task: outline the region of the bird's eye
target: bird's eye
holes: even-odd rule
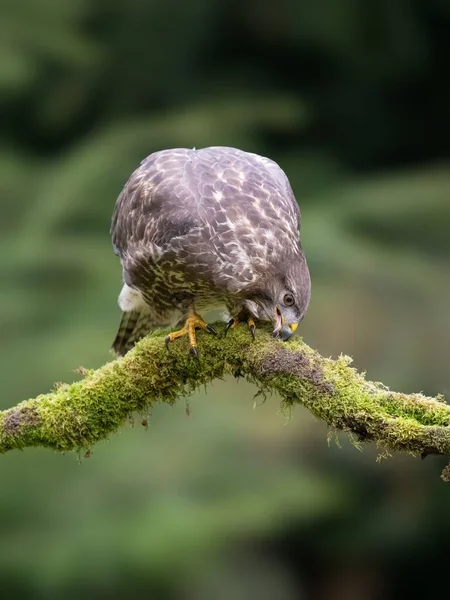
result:
[[[283,303],[287,306],[292,306],[294,303],[294,298],[291,293],[290,295],[289,292],[287,295],[286,293],[283,299]]]

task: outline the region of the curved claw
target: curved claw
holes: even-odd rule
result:
[[[168,350],[169,350],[169,346],[171,339],[170,340],[170,335],[167,335],[165,338],[165,345],[167,349]]]
[[[217,331],[212,325],[208,324],[207,323],[206,330],[209,332],[215,335],[217,335]]]
[[[190,351],[194,358],[199,359],[199,352],[197,346],[191,346],[190,349]]]
[[[256,339],[256,325],[253,323],[252,323],[248,326],[253,339]]]
[[[225,337],[230,329],[235,326],[235,320],[236,319],[232,318],[227,322],[225,329]]]

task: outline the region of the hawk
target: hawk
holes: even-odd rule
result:
[[[129,178],[117,200],[111,224],[111,233],[114,251],[120,258],[123,271],[123,287],[117,300],[124,314],[112,350],[121,357],[140,339],[156,328],[166,326],[180,327],[167,336],[166,345],[187,334],[192,354],[198,356],[196,329],[204,329],[216,334],[216,330],[199,316],[220,309],[228,314],[226,331],[241,321],[246,322],[254,338],[257,320],[273,322],[273,336],[288,340],[304,316],[309,304],[311,290],[310,275],[300,240],[300,211],[286,174],[273,160],[230,147],[208,147],[201,149],[174,148],[155,152],[145,158]]]

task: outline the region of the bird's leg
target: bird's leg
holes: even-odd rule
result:
[[[179,338],[187,335],[189,339],[190,349],[191,353],[198,358],[199,354],[197,346],[196,329],[204,329],[213,334],[217,334],[217,332],[213,326],[208,324],[197,314],[193,308],[191,308],[188,316],[183,327],[179,330],[168,334],[165,339],[166,346],[168,349],[170,343]]]
[[[246,322],[254,340],[255,338],[256,325],[254,319],[246,313],[242,312],[237,315],[239,316],[230,319],[227,324],[225,330],[225,336],[229,330],[234,328],[241,322]]]

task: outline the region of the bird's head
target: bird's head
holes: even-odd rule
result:
[[[273,335],[285,341],[290,338],[307,311],[311,294],[311,284],[309,270],[304,256],[287,265],[281,265],[278,272],[265,279],[259,284],[258,290],[245,301],[246,308],[257,318],[266,321],[271,321],[274,325]]]

